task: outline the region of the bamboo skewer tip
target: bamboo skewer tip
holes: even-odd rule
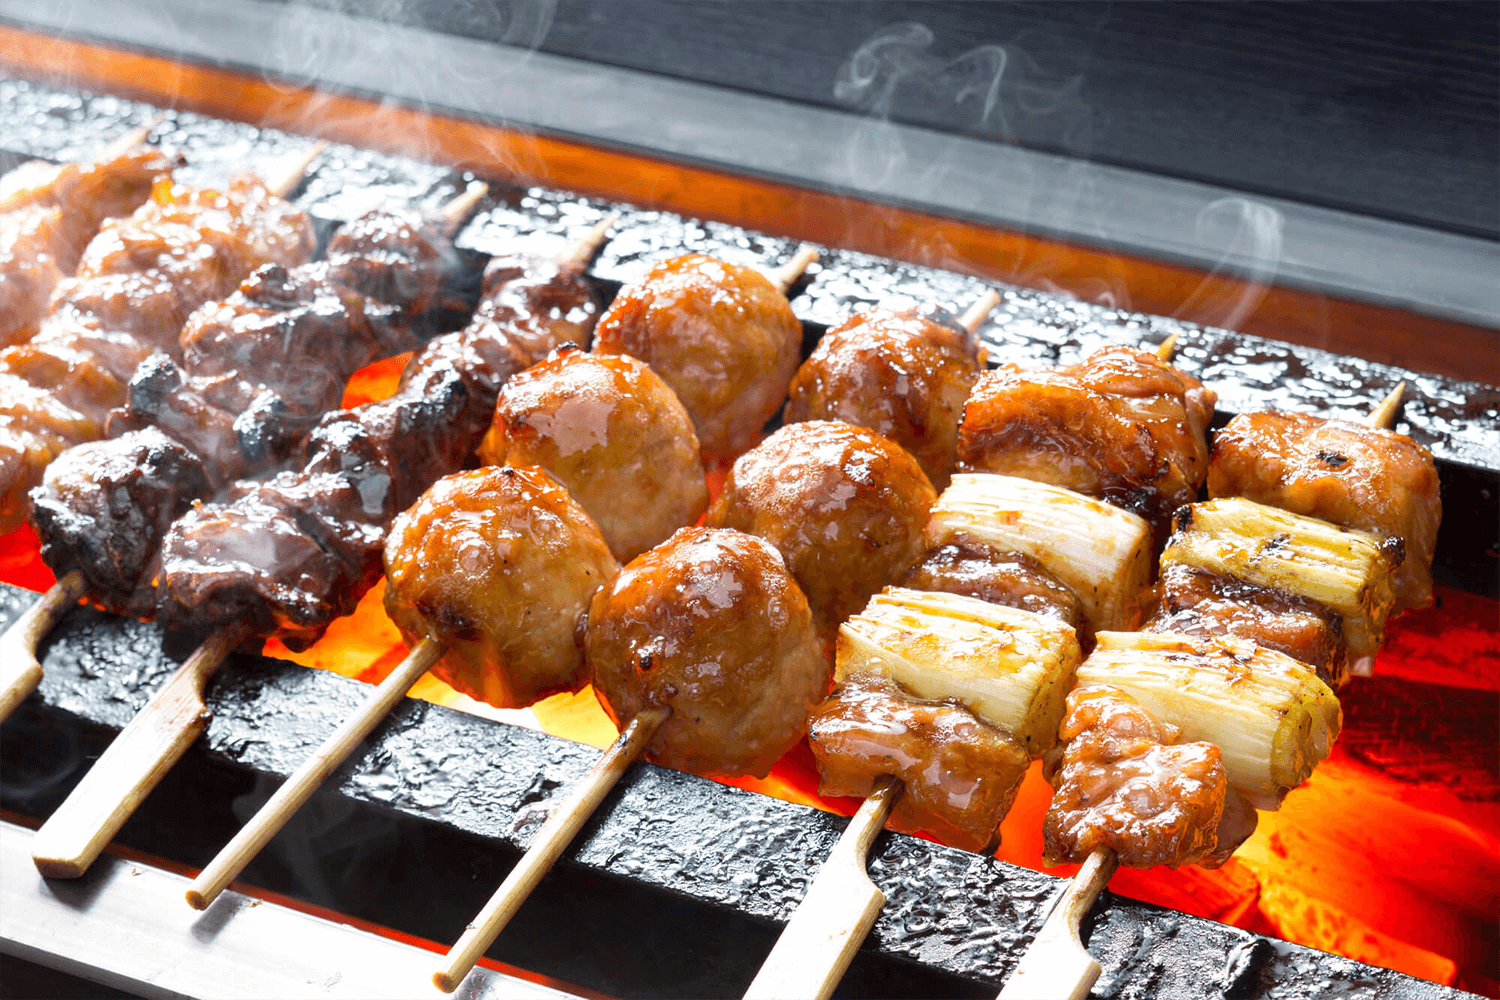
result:
[[[612,211],[598,221],[581,237],[560,255],[558,259],[559,264],[565,266],[571,265],[584,266],[593,258],[605,241],[610,231],[621,217],[620,211]]]
[[[329,144],[326,140],[320,140],[311,147],[295,157],[284,166],[280,174],[272,173],[265,183],[267,190],[276,197],[284,198],[288,196],[298,187],[311,165],[327,148]]]
[[[150,133],[167,119],[166,113],[159,113],[149,123],[130,129],[118,137],[105,147],[100,159],[109,160],[126,154],[136,147],[146,143]]]
[[[1367,424],[1372,428],[1381,429],[1389,429],[1394,423],[1397,415],[1403,403],[1406,382],[1402,381],[1379,403],[1366,419]]]
[[[644,753],[647,744],[671,712],[667,707],[652,707],[638,713],[590,771],[543,823],[522,858],[447,954],[448,964],[433,975],[433,984],[447,994],[455,991],[501,932],[538,883],[629,767]]]
[[[1169,362],[1174,356],[1179,337],[1179,333],[1173,332],[1163,341],[1157,347],[1155,352],[1158,359],[1164,362]]]
[[[820,251],[810,244],[802,244],[792,258],[774,272],[772,281],[783,295],[787,295],[793,286],[811,264],[819,259]]]
[[[44,672],[36,655],[40,642],[84,594],[86,583],[82,573],[76,569],[68,572],[12,623],[0,637],[0,721],[4,721],[41,681]]]
[[[970,334],[975,334],[986,318],[1002,300],[1001,296],[995,289],[986,289],[985,293],[965,311],[958,321],[960,326]]]
[[[441,208],[439,214],[444,222],[447,234],[451,236],[459,227],[463,221],[485,196],[489,190],[489,185],[482,181],[474,181]]]

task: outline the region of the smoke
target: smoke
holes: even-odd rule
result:
[[[1271,206],[1243,197],[1225,197],[1209,203],[1198,213],[1195,229],[1199,245],[1218,254],[1218,261],[1208,275],[1174,312],[1174,317],[1208,325],[1237,329],[1262,301],[1277,273],[1283,254],[1284,219],[1281,213]]]

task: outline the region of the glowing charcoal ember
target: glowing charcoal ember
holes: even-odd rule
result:
[[[1338,699],[1310,666],[1246,640],[1162,634],[1102,632],[1097,635],[1098,646],[1077,670],[1078,683],[1108,685],[1121,689],[1162,722],[1180,729],[1183,740],[1210,742],[1220,750],[1231,786],[1258,809],[1275,809],[1288,791],[1305,781],[1317,763],[1327,757],[1343,721]]]
[[[1385,620],[1394,602],[1392,573],[1397,561],[1378,537],[1238,498],[1226,498],[1186,507],[1175,516],[1176,530],[1162,556],[1162,567],[1181,564],[1303,597],[1332,609],[1342,616],[1344,638],[1353,657],[1373,656],[1383,638]]]
[[[1118,507],[1047,483],[994,474],[958,473],[934,505],[925,535],[930,548],[955,544],[1029,556],[1076,595],[1090,630],[1131,628],[1139,619],[1141,598],[1152,577],[1152,528],[1145,520]]]

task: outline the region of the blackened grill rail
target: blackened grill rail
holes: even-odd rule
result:
[[[635,767],[489,954],[493,959],[620,996],[740,996],[846,819],[651,765]],[[429,940],[454,940],[543,820],[547,799],[582,776],[598,753],[566,741],[408,699],[384,724],[244,874],[244,881]],[[840,989],[847,996],[993,996],[1044,919],[1063,880],[903,835],[883,834],[872,851],[871,877],[890,899]],[[259,804],[366,695],[367,685],[281,661],[239,654],[210,684],[208,731],[119,835],[120,844],[199,867],[238,829],[237,798]],[[84,609],[66,619],[48,645],[39,697],[25,702],[0,731],[0,807],[38,820],[48,815],[191,647],[189,638]],[[1090,923],[1086,943],[1104,967],[1098,993],[1125,988],[1175,1000],[1317,994],[1334,987],[1350,996],[1454,1000],[1467,994],[1328,954],[1107,894]],[[0,586],[0,622],[8,623],[36,595]]]

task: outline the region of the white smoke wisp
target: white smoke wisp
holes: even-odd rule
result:
[[[1217,254],[1217,261],[1205,278],[1173,313],[1174,317],[1202,324],[1236,330],[1260,304],[1277,274],[1283,257],[1284,217],[1278,209],[1253,199],[1237,196],[1217,199],[1198,212],[1195,229],[1200,246]]]

